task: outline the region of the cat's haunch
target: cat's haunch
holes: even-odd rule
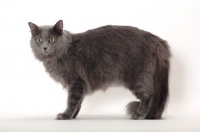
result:
[[[65,111],[57,115],[56,119],[70,119],[75,118],[78,114],[83,100],[86,95],[100,89],[105,90],[113,83],[117,83],[122,84],[125,88],[130,90],[141,102],[130,102],[127,106],[127,112],[131,117],[133,119],[156,119],[161,118],[163,112],[166,104],[169,92],[168,87],[168,78],[170,62],[169,60],[171,55],[169,47],[166,41],[163,40],[157,36],[150,33],[131,26],[105,26],[83,32],[84,33],[73,34],[63,29],[63,21],[59,20],[54,26],[38,26],[35,24],[30,22],[28,23],[32,33],[30,44],[35,57],[43,63],[46,70],[54,80],[61,83],[64,88],[68,91],[68,96],[67,107]]]

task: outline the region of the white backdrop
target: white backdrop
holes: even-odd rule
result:
[[[200,52],[200,43],[199,39],[200,33],[200,0],[151,0],[147,1],[137,0],[128,0],[124,1],[118,0],[103,0],[99,1],[89,0],[70,1],[64,0],[47,1],[35,0],[30,1],[26,0],[11,1],[7,0],[1,0],[0,3],[0,44],[0,57],[1,61],[0,68],[0,116],[11,117],[15,116],[40,115],[49,115],[54,116],[65,109],[66,105],[67,93],[62,89],[61,85],[54,82],[45,71],[43,65],[35,59],[31,51],[29,42],[31,35],[29,31],[28,22],[30,21],[39,25],[52,25],[61,19],[64,21],[64,28],[73,33],[83,32],[90,29],[109,24],[116,25],[128,25],[137,27],[153,33],[168,41],[172,51],[173,56],[171,60],[170,83],[170,98],[166,112],[166,114],[172,115],[177,114],[196,114],[200,113]],[[85,98],[80,114],[84,115],[93,114],[125,114],[125,107],[127,103],[136,99],[129,91],[122,88],[111,88],[105,92],[99,91]]]

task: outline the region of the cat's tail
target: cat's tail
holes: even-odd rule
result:
[[[171,55],[170,54],[169,48],[166,42],[164,41],[161,45],[157,45],[156,48],[154,56],[155,58],[155,64],[154,62],[155,70],[153,75],[154,87],[154,93],[151,97],[150,102],[150,109],[148,113],[144,118],[147,119],[157,119],[161,118],[161,117],[166,105],[169,93],[168,84],[169,65],[169,59]],[[128,104],[126,108],[127,108],[127,114],[132,116],[133,119],[137,119],[138,118],[133,116],[137,115],[137,109],[139,108],[140,104],[140,102],[133,101]]]
[[[149,113],[145,116],[140,119],[157,119],[161,118],[163,112],[167,101],[169,89],[168,91],[168,74],[169,68],[167,67],[160,67],[155,70],[157,70],[154,76],[154,85],[155,91],[153,95],[151,96],[150,107]],[[138,119],[137,114],[137,109],[139,108],[140,104],[140,102],[138,101],[133,101],[128,104],[126,108],[127,108],[127,111],[126,111],[129,116],[130,114],[133,119]]]
[[[157,119],[161,118],[163,112],[168,98],[169,93],[168,86],[168,76],[169,68],[167,67],[162,67],[158,66],[156,70],[158,70],[155,72],[154,79],[154,83],[155,93],[152,97],[151,105],[150,110],[146,117],[146,119]]]
[[[161,43],[163,44],[162,45],[158,45],[157,44],[155,53],[156,61],[156,70],[155,70],[153,78],[154,82],[154,89],[155,91],[153,95],[152,96],[151,105],[150,110],[146,117],[146,119],[157,119],[161,118],[163,112],[165,108],[169,94],[168,84],[169,66],[170,68],[169,59],[171,55],[170,52],[169,47],[165,41]]]

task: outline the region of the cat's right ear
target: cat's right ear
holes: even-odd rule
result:
[[[28,22],[29,28],[30,26],[32,36],[36,36],[39,32],[39,29],[37,25],[31,22]]]

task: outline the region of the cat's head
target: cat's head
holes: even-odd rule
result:
[[[60,55],[61,55],[66,51],[67,45],[68,44],[70,40],[70,36],[69,32],[65,31],[63,31],[63,21],[61,20],[59,20],[55,25],[51,26],[38,26],[35,24],[31,22],[28,23],[29,26],[31,31],[32,36],[30,41],[32,49],[35,55],[38,59],[49,56]]]

